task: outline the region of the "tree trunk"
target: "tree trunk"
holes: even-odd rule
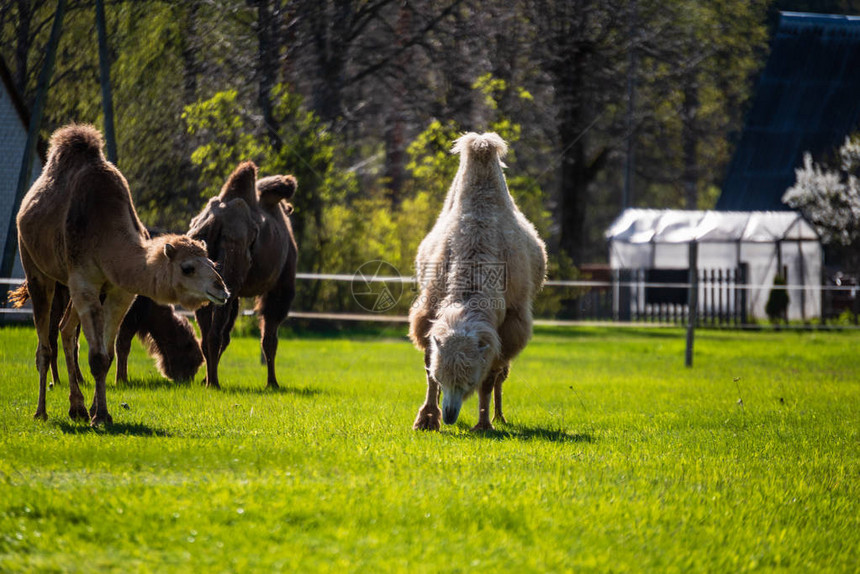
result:
[[[585,152],[584,137],[573,143],[578,134],[575,129],[566,128],[561,135],[562,149],[566,150],[563,154],[562,159],[560,189],[560,248],[571,257],[575,265],[580,266],[583,262],[583,249],[585,241],[585,222],[587,213],[588,191],[588,177]]]
[[[316,2],[309,15],[312,20],[312,33],[317,62],[317,87],[314,92],[313,101],[314,112],[328,125],[334,125],[342,113],[342,91],[344,87],[344,77],[348,47],[348,24],[354,9],[352,2],[341,1],[332,6],[327,2]]]
[[[272,0],[255,0],[258,18],[256,28],[258,43],[257,73],[258,87],[257,103],[262,113],[265,131],[271,145],[276,152],[281,149],[281,141],[278,134],[279,125],[274,115],[272,94],[277,78],[279,48],[278,19],[277,8],[273,9]]]
[[[177,16],[182,19],[181,54],[183,65],[183,105],[189,105],[197,101],[198,77],[200,70],[200,62],[198,54],[197,36],[198,2],[192,2]]]
[[[405,169],[406,153],[406,113],[405,109],[406,93],[406,88],[401,77],[393,77],[395,85],[391,93],[391,104],[386,118],[385,141],[386,153],[385,174],[392,208],[396,209],[400,205],[401,194],[406,177]],[[402,47],[411,34],[411,11],[404,3],[399,9],[396,33],[398,42],[398,47]],[[397,64],[400,69],[407,69],[409,65],[409,51],[403,51],[397,59]]]
[[[19,19],[15,49],[15,59],[16,63],[14,80],[19,94],[25,98],[27,92],[28,56],[30,49],[30,26],[33,15],[30,9],[30,4],[29,0],[18,0],[17,7]]]
[[[694,70],[684,77],[682,113],[682,133],[683,173],[682,178],[686,208],[692,210],[698,209],[698,189],[697,136],[695,129],[695,125],[699,104],[698,87]]]

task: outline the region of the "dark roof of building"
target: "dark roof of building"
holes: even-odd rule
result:
[[[14,83],[11,72],[2,56],[0,56],[0,81],[2,81],[17,113],[22,123],[25,127],[29,125],[29,112]]]
[[[860,123],[860,17],[783,12],[771,43],[770,55],[759,80],[744,129],[725,178],[721,195],[716,205],[718,210],[780,210],[789,209],[781,202],[782,194],[795,182],[795,169],[801,165],[804,152],[809,151],[818,159],[835,150]]]
[[[1,54],[0,57],[0,79],[5,87],[7,92],[25,131],[29,129],[30,117],[29,110],[23,98],[17,89],[13,80],[11,72]],[[43,164],[46,162],[47,152],[47,144],[40,136],[37,145],[37,153]]]

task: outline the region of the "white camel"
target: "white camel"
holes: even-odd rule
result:
[[[448,424],[456,422],[464,399],[477,390],[479,397],[479,417],[473,430],[488,430],[493,428],[489,415],[490,396],[494,394],[495,420],[506,423],[502,410],[502,385],[509,373],[510,363],[526,345],[532,333],[532,301],[544,282],[546,267],[545,247],[534,227],[518,209],[507,187],[501,161],[508,148],[496,133],[468,133],[457,140],[452,152],[460,154],[460,165],[436,224],[419,246],[415,265],[421,293],[410,311],[410,336],[414,344],[425,353],[425,367],[427,374],[427,396],[413,425],[414,429],[439,430],[441,420]],[[443,395],[442,410],[439,406],[440,389]]]

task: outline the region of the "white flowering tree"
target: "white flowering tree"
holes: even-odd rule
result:
[[[838,153],[838,167],[814,163],[811,154],[805,153],[803,167],[796,169],[796,183],[784,193],[782,201],[791,207],[800,211],[817,229],[824,243],[833,245],[846,246],[854,244],[860,237],[860,164],[860,134],[847,138]]]

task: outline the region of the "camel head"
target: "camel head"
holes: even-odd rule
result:
[[[476,391],[487,377],[501,350],[501,343],[496,329],[483,317],[466,314],[460,310],[444,311],[430,330],[430,374],[441,386],[443,394],[442,409],[442,417],[445,424],[453,424],[457,420],[463,401]]]
[[[216,197],[210,200],[203,212],[192,220],[188,234],[192,238],[206,243],[209,257],[215,262],[229,290],[236,292],[243,286],[252,263],[251,250],[257,237],[260,226],[259,216],[255,214],[243,199],[235,199],[225,202]]]
[[[187,309],[194,310],[210,302],[221,305],[227,302],[229,294],[223,280],[216,270],[214,264],[207,256],[205,243],[182,235],[163,235],[152,240],[149,249],[149,259],[158,266],[159,291],[153,299],[162,304],[179,303]]]

